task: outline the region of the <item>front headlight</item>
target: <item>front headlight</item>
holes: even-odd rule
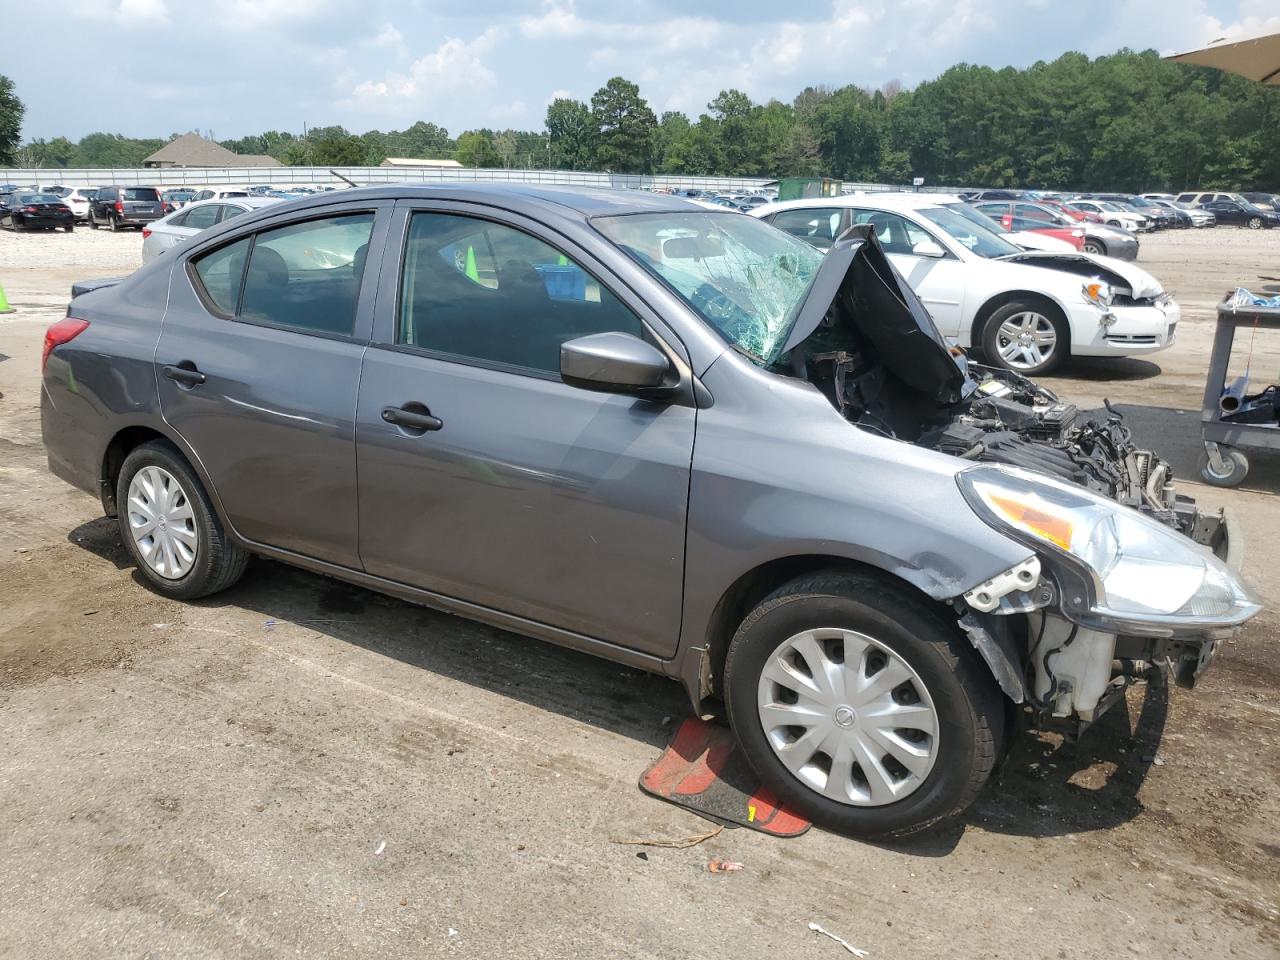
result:
[[[1102,625],[1116,632],[1164,635],[1238,625],[1260,611],[1257,599],[1219,559],[1183,535],[1133,509],[1082,489],[1025,470],[983,465],[964,471],[957,476],[963,495],[985,521],[1036,550],[1043,559],[1060,570],[1063,612],[1077,622]]]
[[[1103,308],[1109,307],[1114,299],[1114,292],[1111,286],[1104,281],[1094,278],[1086,282],[1082,287],[1083,297],[1089,302]]]

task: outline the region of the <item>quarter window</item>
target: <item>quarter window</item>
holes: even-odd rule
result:
[[[235,313],[247,255],[252,238],[245,238],[201,257],[195,261],[195,268],[207,296],[222,314],[231,315]]]
[[[514,228],[474,218],[436,213],[415,213],[409,227],[401,286],[397,342],[470,360],[558,375],[560,346],[566,341],[589,334],[618,331],[644,336],[643,324],[630,310],[588,272],[552,246]]]

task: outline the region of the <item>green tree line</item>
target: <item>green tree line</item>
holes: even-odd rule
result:
[[[268,153],[287,165],[376,165],[389,156],[452,158],[467,166],[735,176],[820,175],[855,181],[904,183],[919,175],[930,184],[1121,190],[1206,188],[1280,190],[1280,91],[1219,71],[1164,61],[1154,52],[1123,51],[1094,59],[1075,52],[1019,70],[960,64],[908,91],[896,82],[875,90],[854,86],[805,88],[790,102],[757,103],[740,90],[724,90],[695,118],[676,111],[656,115],[636,84],[617,76],[585,102],[559,98],[548,106],[543,131],[472,129],[454,137],[435,123],[420,121],[405,130],[354,134],[339,126],[312,129],[302,136],[278,130],[222,143],[239,153]],[[8,152],[23,165],[54,167],[135,166],[166,142],[93,133],[76,143],[62,137],[16,145],[16,132]],[[0,162],[5,156],[4,82],[0,77]]]

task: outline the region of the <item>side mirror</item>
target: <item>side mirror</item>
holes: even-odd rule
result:
[[[659,391],[666,387],[671,365],[667,357],[655,347],[632,335],[621,332],[607,332],[576,338],[561,345],[560,362],[561,378],[565,383],[582,389],[611,393],[625,393]]]
[[[914,245],[912,251],[914,255],[929,258],[941,258],[945,256],[945,250],[934,241],[926,239]]]

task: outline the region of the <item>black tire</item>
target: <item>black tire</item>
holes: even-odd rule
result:
[[[966,809],[980,793],[1001,753],[1004,734],[1004,701],[992,676],[956,625],[931,601],[877,576],[858,572],[828,572],[803,576],[774,591],[748,615],[733,638],[726,658],[722,693],[732,728],[749,763],[782,800],[817,823],[848,835],[867,837],[911,834]],[[938,753],[922,783],[901,799],[879,806],[858,806],[827,797],[793,775],[775,753],[759,717],[758,691],[761,674],[781,643],[801,632],[820,627],[840,627],[870,636],[907,663],[924,683],[938,715]]]
[[[1024,376],[1032,377],[1050,372],[1063,363],[1070,352],[1070,332],[1065,319],[1056,305],[1041,300],[1030,298],[1008,302],[990,313],[982,325],[981,348],[988,362],[994,365],[1011,369]],[[1037,364],[1027,363],[1015,366],[1000,356],[998,340],[1001,326],[1006,320],[1019,314],[1029,312],[1038,314],[1050,323],[1056,337],[1056,342],[1052,351],[1044,361]]]
[[[117,480],[116,494],[121,536],[139,571],[152,589],[161,594],[176,599],[188,600],[206,596],[225,590],[239,580],[246,568],[250,553],[226,537],[223,527],[200,481],[179,450],[168,441],[156,440],[138,446],[126,457]],[[192,511],[197,543],[194,563],[183,577],[170,580],[154,571],[143,556],[132,534],[129,517],[129,487],[136,473],[148,466],[158,466],[173,476],[178,482]]]
[[[68,234],[74,232],[74,224],[69,224],[65,226],[65,230]]]
[[[98,230],[98,223],[94,215],[92,210],[90,210],[87,220],[90,229],[94,230]]]
[[[1260,229],[1265,225],[1261,217],[1253,216],[1247,222],[1247,226],[1251,229],[1256,230]]]
[[[1090,238],[1086,238],[1083,244],[1083,252],[1095,255],[1099,255],[1104,256],[1108,254],[1105,245],[1102,241]]]
[[[19,218],[15,217],[11,220],[12,228],[15,233],[25,231],[25,224]]]
[[[108,214],[108,227],[109,231],[114,233],[119,231],[120,227],[118,219],[114,214]]]

